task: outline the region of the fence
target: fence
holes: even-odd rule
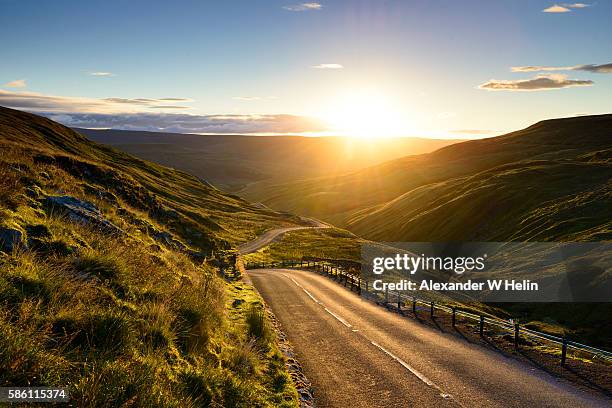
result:
[[[291,261],[268,262],[244,262],[245,269],[269,268],[292,268],[296,267],[313,270],[326,275],[353,291],[357,291],[360,295],[374,298],[377,302],[381,301],[388,306],[396,304],[398,312],[402,314],[402,305],[410,304],[412,313],[425,309],[429,311],[431,317],[434,318],[437,310],[450,314],[453,328],[459,317],[477,322],[480,336],[484,337],[485,327],[495,328],[513,336],[514,348],[519,349],[521,336],[546,342],[560,348],[561,362],[564,367],[569,352],[582,353],[594,360],[600,360],[606,363],[612,363],[612,353],[607,351],[569,340],[565,337],[559,337],[526,328],[520,325],[517,319],[508,321],[501,319],[460,310],[455,306],[450,306],[437,302],[422,299],[415,296],[408,296],[399,292],[386,290],[385,292],[372,291],[367,280],[362,280],[360,276],[349,273],[343,268],[327,261],[323,262],[318,261],[290,260]]]

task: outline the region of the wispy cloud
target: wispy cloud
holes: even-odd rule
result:
[[[531,79],[517,80],[500,80],[492,79],[478,87],[481,89],[495,91],[532,91],[558,89],[570,87],[585,86],[591,86],[595,82],[588,80],[568,79],[566,75],[558,74],[550,74],[546,75],[539,75]]]
[[[343,65],[335,63],[323,63],[321,64],[320,64],[312,66],[312,68],[319,69],[342,69],[344,68]]]
[[[136,98],[132,99],[126,98],[106,98],[102,100],[112,103],[123,104],[141,105],[155,107],[159,107],[158,105],[159,103],[174,102],[179,103],[188,102],[192,102],[193,100],[186,98],[159,98],[155,99],[145,98]]]
[[[527,72],[550,71],[585,71],[595,73],[612,73],[612,63],[598,65],[596,64],[588,64],[572,66],[528,66],[519,66],[511,67],[512,72]]]
[[[590,4],[582,3],[563,3],[559,4],[555,4],[541,11],[548,13],[565,13],[570,12],[574,9],[580,9],[585,8],[590,6]]]
[[[184,133],[291,133],[318,132],[328,130],[326,125],[322,121],[310,117],[280,114],[276,115],[201,115],[169,112],[189,108],[179,104],[192,101],[191,99],[175,97],[151,98],[108,98],[102,99],[58,96],[29,92],[8,91],[0,89],[0,106],[4,106],[40,114],[71,127],[128,129],[133,130],[162,131]]]
[[[6,87],[18,88],[22,88],[27,87],[27,84],[25,79],[19,79],[17,80],[11,81],[5,84]]]
[[[124,98],[109,98],[101,99],[77,97],[68,97],[42,94],[33,92],[22,92],[8,91],[0,89],[0,105],[10,107],[32,111],[58,112],[81,112],[114,113],[144,111],[148,109],[185,109],[189,107],[177,104],[193,101],[191,99],[168,97],[156,99],[146,98],[136,98],[132,99]]]
[[[556,4],[542,10],[542,11],[546,13],[564,13],[571,12],[571,10],[569,8],[559,5]]]
[[[256,96],[235,96],[231,98],[235,100],[246,101],[255,101],[260,100],[263,98]]]
[[[322,9],[323,6],[319,3],[313,2],[309,2],[307,3],[303,3],[291,5],[283,6],[283,9],[290,11],[296,12],[307,11],[318,10]]]
[[[278,97],[274,96],[233,96],[232,99],[242,101],[254,101],[269,100],[278,99]]]
[[[90,72],[89,75],[99,77],[111,77],[115,76],[115,74],[110,72],[99,71],[97,72]]]
[[[311,132],[318,132],[327,130],[325,124],[314,118],[290,115],[196,115],[173,113],[136,113],[114,114],[68,113],[52,113],[42,112],[42,114],[67,126],[86,128],[107,128],[129,130],[158,131],[181,133],[209,133],[232,134],[267,133],[280,133],[285,134]]]

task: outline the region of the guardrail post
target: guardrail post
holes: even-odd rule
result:
[[[519,345],[519,324],[517,320],[514,325],[514,341],[515,349],[518,349]]]
[[[480,317],[479,328],[480,337],[483,337],[484,333],[484,316],[481,315]]]
[[[358,278],[358,292],[361,296],[362,290],[362,285],[361,278]]]
[[[455,328],[456,322],[456,308],[454,305],[452,308],[452,327]]]
[[[432,302],[434,301],[430,302],[430,316],[433,320],[434,318],[434,302]]]
[[[567,339],[565,335],[563,337],[562,343],[561,362],[561,366],[564,367],[566,363],[567,347]]]
[[[399,314],[403,313],[401,311],[401,296],[400,292],[397,293],[397,298],[398,312]]]
[[[387,285],[385,288],[385,304],[388,304],[389,302],[389,290]]]
[[[413,297],[412,300],[412,310],[413,314],[417,315],[416,314],[416,297]]]

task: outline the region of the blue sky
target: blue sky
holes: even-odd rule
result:
[[[334,129],[375,132],[378,123],[382,132],[411,135],[475,137],[520,128],[544,118],[610,112],[612,108],[612,50],[612,2],[568,3],[549,1],[325,1],[306,3],[287,1],[107,1],[103,2],[0,0],[0,33],[3,43],[0,70],[0,105],[40,112],[72,125],[208,132],[313,132]],[[513,72],[510,67],[538,66],[541,70]]]

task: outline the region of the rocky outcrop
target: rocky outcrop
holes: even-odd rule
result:
[[[70,196],[48,196],[44,202],[47,209],[52,212],[64,214],[72,221],[86,225],[91,225],[99,228],[110,234],[122,235],[126,233],[120,228],[116,226],[104,217],[100,211],[93,203]]]

